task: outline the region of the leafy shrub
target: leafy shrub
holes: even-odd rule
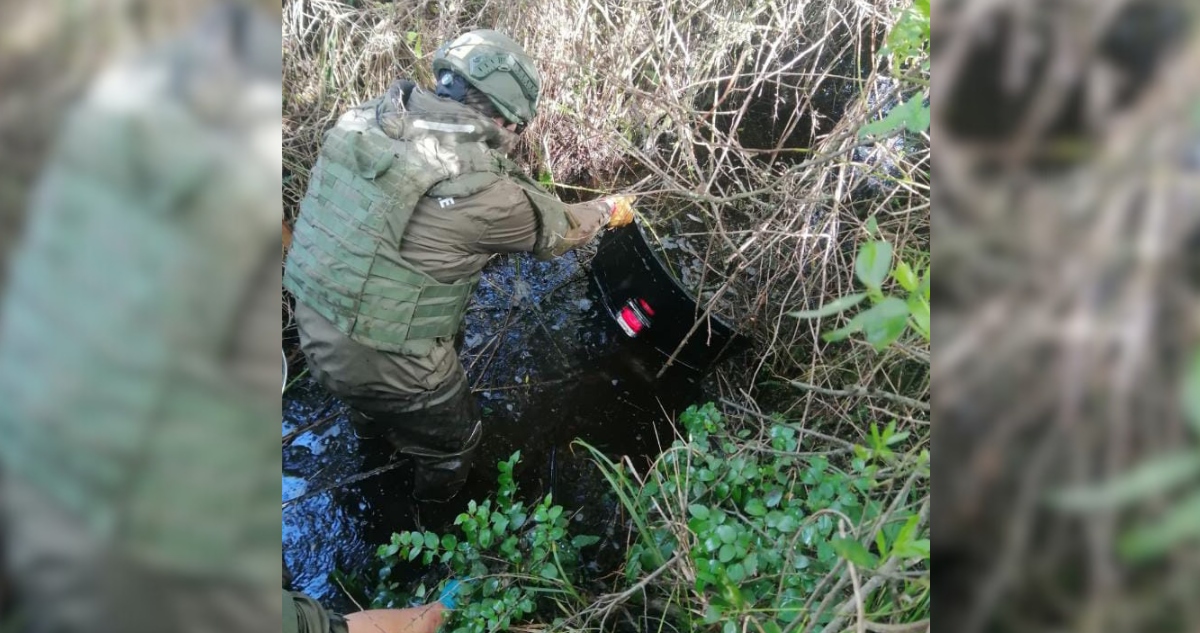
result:
[[[391,576],[394,567],[419,562],[427,566],[436,565],[447,571],[447,578],[438,585],[439,594],[451,577],[463,580],[456,595],[457,608],[449,614],[444,630],[456,633],[482,633],[486,631],[506,630],[536,612],[538,596],[565,597],[576,603],[579,598],[572,581],[576,576],[577,550],[600,541],[596,536],[567,537],[568,519],[562,506],[554,505],[549,494],[533,507],[516,500],[517,487],[512,473],[521,456],[518,452],[499,464],[498,489],[494,506],[490,499],[480,503],[472,500],[454,522],[460,533],[439,535],[432,532],[400,532],[393,535],[390,543],[380,546],[377,553],[383,565],[373,605],[377,608],[404,606],[410,598]],[[412,597],[424,601],[430,593],[422,583]]]
[[[930,267],[926,265],[922,275],[918,278],[913,266],[900,259],[892,267],[893,253],[891,244],[884,240],[874,239],[860,244],[855,263],[855,273],[858,280],[866,287],[866,291],[841,297],[815,310],[792,312],[793,317],[808,319],[832,316],[856,306],[868,298],[873,306],[857,314],[843,327],[823,334],[825,341],[839,341],[861,331],[876,349],[882,349],[898,340],[908,326],[928,343],[931,337],[930,288]],[[907,294],[891,294],[883,289],[889,275]],[[868,230],[874,235],[877,231],[873,219],[868,224]]]
[[[916,0],[913,4],[901,10],[897,21],[888,34],[885,46],[880,51],[880,57],[891,57],[891,73],[905,85],[915,85],[921,89],[907,99],[892,107],[882,119],[864,125],[860,130],[860,137],[886,135],[903,128],[912,133],[920,133],[929,129],[931,121],[931,105],[926,101],[931,67],[930,50],[931,20],[931,5],[929,0]]]
[[[873,447],[861,447],[841,463],[827,455],[799,452],[806,441],[795,426],[778,421],[757,438],[748,428],[732,433],[720,412],[711,404],[689,408],[680,418],[689,440],[677,440],[657,463],[639,490],[622,468],[588,447],[631,514],[640,534],[627,553],[626,581],[631,584],[683,559],[690,573],[675,576],[687,579],[696,604],[705,605],[703,625],[723,624],[726,631],[746,630],[734,622],[746,617],[756,620],[748,630],[781,631],[815,611],[812,600],[847,561],[860,569],[875,569],[893,557],[928,568],[929,542],[920,518],[906,502],[891,511],[874,495],[882,468],[893,469],[900,460],[891,450],[907,436],[875,429]],[[928,604],[928,575],[901,583],[905,604]],[[923,451],[912,463],[927,477],[928,453]],[[887,611],[905,610],[881,604],[871,607]],[[818,622],[833,618],[829,611]],[[870,532],[883,519],[879,530]]]

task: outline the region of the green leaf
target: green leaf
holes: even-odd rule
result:
[[[1123,536],[1119,544],[1119,548],[1122,554],[1130,559],[1141,560],[1155,558],[1171,552],[1175,548],[1183,544],[1200,540],[1200,492],[1194,492],[1190,496],[1170,509],[1163,518],[1154,523],[1134,530]]]
[[[919,281],[916,275],[908,264],[902,260],[899,260],[891,274],[899,284],[908,292],[915,292],[919,285]]]
[[[718,553],[718,560],[722,563],[727,563],[733,559],[735,554],[735,547],[730,544],[725,544],[720,549]]]
[[[883,241],[870,241],[861,245],[856,258],[855,267],[856,276],[867,288],[878,289],[886,278],[891,267],[892,249],[890,243]]]
[[[1200,351],[1197,351],[1194,355],[1185,377],[1183,388],[1183,406],[1184,412],[1196,435],[1200,438]]]
[[[866,568],[874,568],[878,563],[878,558],[867,550],[861,543],[854,539],[849,538],[835,537],[830,543],[835,551],[843,558],[859,567]]]
[[[450,534],[442,536],[441,543],[442,547],[447,550],[452,550],[458,545],[457,539],[454,535]]]
[[[901,558],[915,558],[928,559],[930,555],[930,539],[918,539],[906,542],[893,548],[892,555]]]
[[[767,507],[773,508],[778,506],[784,495],[784,489],[777,487],[770,490],[765,498],[765,503]]]
[[[707,519],[710,515],[710,511],[706,506],[698,504],[689,505],[689,513],[695,518],[703,520]]]
[[[746,576],[744,566],[740,563],[736,563],[729,566],[726,570],[726,577],[735,583],[741,582]]]
[[[917,93],[904,102],[893,107],[882,119],[869,123],[861,128],[859,134],[860,138],[889,134],[903,127],[912,133],[919,133],[928,129],[930,124],[930,107],[924,103],[924,97],[923,93]]]
[[[755,498],[748,501],[745,507],[745,511],[751,516],[760,517],[765,516],[768,510],[762,500]]]
[[[511,524],[514,530],[519,529],[525,524],[528,518],[527,514],[523,512],[516,512],[510,515]]]
[[[910,111],[909,115],[905,122],[905,125],[909,132],[920,133],[929,129],[931,122],[931,110],[930,106],[923,103],[923,97],[922,101],[918,107],[914,110]]]
[[[437,535],[431,532],[426,532],[424,535],[424,544],[426,548],[434,549],[438,546],[439,540]]]
[[[877,236],[878,232],[878,222],[876,216],[873,215],[867,220],[865,228],[869,236],[873,238]]]
[[[406,33],[406,34],[409,45],[411,46],[416,57],[422,57],[422,52],[421,42],[422,40],[420,32],[410,31]]]
[[[577,548],[584,548],[600,542],[600,537],[588,535],[580,535],[572,538],[572,545]]]
[[[901,106],[895,106],[881,119],[864,125],[859,132],[859,138],[865,138],[871,136],[880,136],[888,134],[902,127],[908,115],[908,111]]]
[[[742,563],[748,576],[753,576],[757,574],[758,568],[758,554],[752,553],[745,557]]]
[[[782,533],[790,533],[795,531],[799,524],[793,516],[789,514],[783,517],[779,522],[777,529]]]
[[[509,525],[509,519],[504,515],[497,513],[492,515],[493,528],[493,532],[498,536],[504,533],[507,529]]]
[[[889,556],[889,551],[886,540],[885,529],[881,529],[876,532],[875,539],[875,543],[879,552],[885,558]]]
[[[909,314],[909,310],[905,301],[895,297],[886,297],[885,299],[868,310],[860,314],[862,318],[862,327],[868,343],[872,344],[876,350],[881,350],[897,340],[904,330]]]
[[[724,624],[722,629],[723,633],[738,633],[738,627],[736,623],[732,620],[727,620]]]
[[[862,330],[866,312],[859,313],[848,322],[847,325],[841,328],[827,332],[822,335],[822,339],[828,342],[835,342],[843,340],[853,334]]]
[[[899,558],[913,558],[928,559],[930,552],[929,539],[916,539],[919,520],[918,515],[912,515],[896,534],[890,554]],[[883,529],[878,535],[882,543]],[[880,551],[884,552],[888,551],[881,546]]]
[[[929,341],[931,337],[930,324],[930,306],[928,300],[918,295],[910,295],[907,301],[908,307],[916,328],[925,340]]]
[[[736,538],[737,532],[731,525],[722,525],[717,528],[716,533],[719,539],[724,543],[732,543]]]
[[[866,298],[866,293],[856,293],[850,295],[844,296],[829,302],[816,309],[790,312],[790,316],[801,319],[811,319],[827,317],[838,314],[856,305]]]
[[[1100,485],[1081,487],[1060,492],[1052,497],[1052,503],[1063,509],[1081,511],[1121,508],[1150,496],[1165,493],[1185,483],[1195,480],[1200,473],[1200,456],[1193,450],[1171,453],[1155,457]]]
[[[556,580],[559,576],[557,569],[553,564],[547,564],[542,567],[540,571],[540,575],[544,578],[551,580]]]

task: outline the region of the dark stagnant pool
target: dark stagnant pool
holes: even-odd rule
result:
[[[297,379],[284,396],[282,430],[284,436],[282,494],[284,560],[293,578],[293,586],[342,611],[355,608],[330,574],[337,569],[369,586],[375,548],[395,531],[414,529],[445,530],[470,499],[483,500],[495,490],[496,463],[519,449],[523,458],[517,474],[523,498],[534,499],[550,493],[573,514],[578,532],[608,537],[594,556],[615,555],[624,543],[620,512],[598,472],[572,441],[581,438],[612,456],[629,456],[641,465],[674,437],[671,422],[683,408],[704,398],[701,373],[679,363],[656,379],[673,344],[653,337],[630,339],[616,325],[605,300],[623,292],[642,291],[655,263],[622,250],[633,234],[626,232],[601,241],[598,264],[609,273],[603,294],[590,272],[591,254],[572,254],[546,263],[527,256],[497,257],[487,269],[468,316],[461,357],[484,412],[485,434],[476,466],[464,491],[452,503],[417,505],[410,500],[407,468],[394,464],[390,449],[374,441],[360,442],[349,429],[345,407],[309,378]],[[302,360],[291,367],[293,375],[302,371]]]

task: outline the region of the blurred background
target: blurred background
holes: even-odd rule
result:
[[[278,340],[280,175],[280,8],[267,3],[106,0],[0,2],[0,538],[0,631],[271,631],[280,621],[277,484],[281,458],[274,444],[281,360]]]
[[[1195,2],[1140,0],[1046,2],[936,2],[933,33],[934,57],[933,127],[938,146],[933,220],[939,271],[934,378],[937,501],[934,510],[937,628],[948,631],[1195,631],[1200,624],[1200,356],[1197,290],[1200,286],[1200,53]]]

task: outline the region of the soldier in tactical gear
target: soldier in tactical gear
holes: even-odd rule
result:
[[[569,206],[546,192],[507,157],[520,133],[536,114],[541,80],[531,58],[509,37],[494,31],[477,29],[441,47],[434,56],[437,90],[431,93],[409,81],[398,81],[382,96],[346,112],[326,136],[301,209],[285,273],[285,287],[294,294],[301,344],[314,378],[351,406],[358,433],[384,436],[415,461],[415,498],[434,501],[454,496],[464,483],[484,428],[454,344],[484,264],[496,253],[531,252],[540,258],[553,258],[591,240],[604,226],[619,226],[632,220],[629,197],[617,197]]]

